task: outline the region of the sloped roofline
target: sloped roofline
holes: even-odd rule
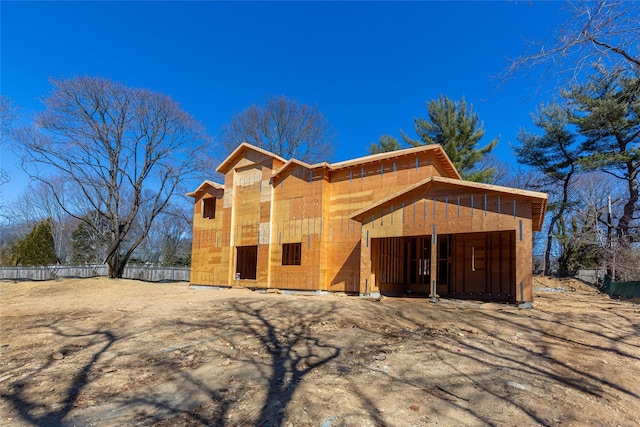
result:
[[[331,169],[331,165],[326,162],[322,162],[313,164],[309,164],[303,161],[295,159],[290,159],[280,168],[271,175],[275,178],[279,176],[285,171],[291,167],[295,165],[299,165],[311,170],[320,168]]]
[[[186,193],[186,196],[193,197],[198,197],[196,196],[207,188],[211,188],[220,189],[224,190],[224,186],[218,183],[209,180],[205,180],[199,185],[197,189],[191,192]]]
[[[370,155],[344,161],[333,163],[322,162],[313,164],[309,164],[303,161],[295,159],[289,160],[279,169],[273,173],[272,177],[278,177],[285,171],[294,165],[299,165],[309,169],[314,169],[325,168],[329,170],[336,170],[364,164],[380,162],[386,160],[420,153],[428,151],[434,151],[435,156],[443,167],[449,178],[462,179],[452,162],[442,147],[438,144],[432,144],[423,146]]]
[[[381,153],[365,156],[345,161],[334,163],[330,165],[332,169],[339,169],[362,164],[379,162],[390,159],[430,151],[435,151],[435,156],[441,163],[450,178],[462,179],[449,157],[440,144],[430,144],[428,145]]]
[[[544,193],[494,185],[461,180],[444,177],[433,176],[424,179],[395,193],[377,201],[355,212],[351,215],[351,219],[361,222],[367,213],[377,208],[403,196],[419,188],[431,185],[436,186],[440,184],[483,190],[527,198],[532,200],[532,214],[533,230],[537,232],[541,230],[546,210],[548,195]]]
[[[255,146],[245,142],[243,142],[217,167],[216,171],[220,173],[225,174],[230,168],[236,159],[236,158],[240,156],[244,150],[251,150],[281,161],[282,163],[286,163],[287,161],[281,157],[264,149]]]

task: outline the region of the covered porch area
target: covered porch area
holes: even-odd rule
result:
[[[389,296],[448,297],[510,302],[514,302],[516,298],[515,259],[515,232],[511,231],[452,234],[432,235],[373,238],[370,242],[372,288],[378,289],[381,294]]]

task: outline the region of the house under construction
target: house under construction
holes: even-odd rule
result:
[[[541,230],[546,209],[547,194],[463,180],[440,145],[430,145],[368,156],[342,162],[309,164],[295,159],[284,159],[263,149],[243,143],[224,160],[216,170],[225,176],[223,184],[205,180],[191,195],[194,199],[194,209],[191,284],[196,285],[343,292],[364,295],[417,295],[519,302],[532,301],[532,232]]]

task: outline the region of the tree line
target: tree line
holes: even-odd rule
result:
[[[371,154],[427,144],[441,144],[464,179],[548,192],[550,197],[545,231],[536,237],[536,265],[547,274],[572,275],[578,268],[605,268],[613,277],[626,278],[639,273],[638,233],[640,145],[640,105],[638,3],[610,0],[565,2],[570,18],[558,30],[552,45],[531,45],[532,50],[511,61],[504,78],[516,78],[518,72],[549,64],[548,73],[558,81],[556,97],[532,113],[532,126],[524,124],[513,150],[518,168],[498,160],[490,154],[499,142],[499,136],[485,142],[483,123],[470,102],[442,96],[426,102],[426,116],[414,118],[414,137],[399,128],[399,138],[387,133],[367,148]],[[12,140],[22,155],[22,166],[34,182],[12,206],[2,206],[3,216],[11,218],[13,226],[3,226],[0,247],[0,263],[33,263],[33,245],[53,245],[56,262],[106,262],[110,277],[121,277],[126,262],[135,261],[177,265],[189,263],[192,206],[183,196],[192,180],[210,178],[213,163],[210,137],[203,126],[167,96],[96,77],[77,77],[52,81],[52,91],[31,124],[17,129],[12,123],[17,111],[4,96],[0,105],[2,141]],[[286,158],[294,157],[311,163],[330,158],[337,135],[318,108],[278,95],[235,114],[219,133],[216,154],[223,158],[241,142],[248,142]],[[0,185],[9,179],[2,171]]]
[[[414,119],[415,131],[420,139],[413,139],[400,130],[402,142],[390,135],[383,135],[369,147],[369,153],[374,154],[418,145],[441,144],[464,179],[493,184],[499,184],[546,192],[550,196],[544,235],[536,265],[547,275],[555,272],[562,276],[573,275],[580,268],[603,268],[612,276],[628,280],[640,274],[639,228],[640,196],[638,182],[640,167],[640,78],[635,71],[620,69],[609,70],[598,64],[584,82],[572,84],[566,89],[561,90],[558,98],[539,107],[532,115],[533,129],[522,129],[513,148],[514,157],[522,168],[515,169],[487,157],[498,142],[497,137],[481,147],[481,140],[485,133],[479,117],[465,100],[455,101],[444,96],[426,103],[427,116]]]
[[[542,78],[555,81],[558,92],[552,101],[542,105],[532,115],[533,130],[522,128],[512,152],[522,169],[514,169],[491,158],[489,154],[499,141],[495,138],[480,148],[480,141],[485,132],[478,116],[464,99],[456,101],[444,96],[426,103],[427,116],[414,119],[417,140],[400,131],[403,144],[393,135],[383,135],[368,148],[371,154],[412,146],[437,143],[441,144],[464,179],[548,192],[550,198],[543,240],[537,236],[541,252],[535,264],[546,274],[573,275],[579,268],[602,268],[612,277],[624,280],[640,280],[639,189],[640,153],[640,7],[638,3],[614,0],[568,1],[563,4],[570,17],[556,32],[556,37],[550,44],[530,43],[528,52],[512,60],[505,71],[505,78],[546,65]]]

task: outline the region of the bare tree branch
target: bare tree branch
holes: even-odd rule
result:
[[[14,104],[8,97],[0,95],[0,149],[7,144],[9,138],[12,132],[13,123],[17,115],[17,110]],[[9,174],[4,169],[0,169],[0,186],[10,181]]]
[[[286,159],[294,158],[311,163],[330,158],[333,152],[334,142],[334,136],[333,131],[326,119],[316,106],[312,107],[306,104],[300,104],[283,96],[269,98],[264,105],[252,105],[242,112],[234,116],[231,121],[221,129],[221,141],[227,153],[232,152],[241,142],[246,142],[269,151]]]
[[[602,64],[611,69],[624,69],[640,72],[640,2],[619,0],[600,0],[596,1],[580,0],[566,0],[563,9],[567,15],[566,21],[556,30],[552,41],[548,42],[527,41],[527,51],[517,58],[510,59],[509,64],[502,74],[502,82],[518,74],[526,74],[528,70],[547,65],[548,69],[543,75],[545,80],[555,79],[557,84],[561,86],[577,82],[584,71],[590,72],[593,65],[597,63]]]
[[[78,203],[78,197],[64,198],[52,187],[57,201],[66,212],[101,234],[105,231],[96,229],[96,224],[108,224],[108,245],[105,262],[109,265],[109,277],[120,277],[129,258],[149,230],[156,217],[166,209],[173,197],[182,191],[182,183],[202,170],[205,159],[205,147],[208,140],[201,125],[181,109],[178,104],[166,96],[142,89],[132,88],[101,78],[80,77],[66,80],[52,80],[53,92],[45,101],[46,110],[38,115],[33,126],[20,132],[19,140],[23,148],[23,166],[32,178],[49,184],[51,174],[62,176],[74,195],[81,195],[82,203]],[[97,221],[89,220],[88,212],[94,212],[103,220]],[[141,218],[141,211],[148,213]]]

